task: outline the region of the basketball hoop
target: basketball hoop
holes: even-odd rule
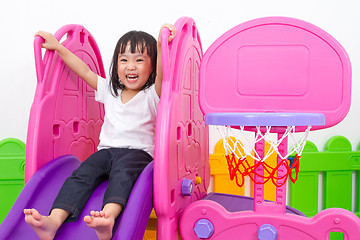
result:
[[[291,126],[286,127],[285,131],[279,139],[274,140],[271,134],[271,126],[263,127],[256,126],[255,138],[251,139],[246,133],[245,127],[241,126],[238,131],[240,135],[235,133],[236,130],[229,126],[217,126],[217,130],[221,135],[223,140],[223,144],[229,169],[230,179],[235,180],[237,185],[241,188],[244,184],[244,180],[245,176],[249,176],[252,181],[258,184],[264,184],[270,180],[277,186],[282,186],[288,178],[294,183],[296,182],[299,170],[300,158],[306,142],[311,126],[308,127],[299,141],[294,137],[295,127]],[[279,145],[287,140],[292,142],[292,146],[288,152],[284,154],[279,149]],[[256,149],[256,144],[261,142],[266,142],[269,147],[264,153],[263,158],[261,155]],[[276,166],[272,166],[265,161],[275,152],[280,160]],[[277,171],[282,165],[287,170],[280,176]],[[256,170],[259,168],[264,168],[264,174],[260,175]],[[292,161],[289,160],[290,156],[294,156]],[[295,176],[293,176],[294,170],[295,172]]]
[[[244,184],[246,175],[256,184],[264,184],[270,181],[277,187],[283,186],[289,178],[294,184],[298,177],[301,155],[305,146],[312,124],[321,124],[324,120],[322,115],[312,114],[271,114],[267,113],[261,114],[245,114],[236,113],[232,114],[213,114],[205,116],[208,123],[215,125],[223,140],[223,145],[227,161],[230,178],[233,181],[241,188]],[[277,164],[271,164],[267,161],[273,153],[277,155]],[[300,131],[302,135],[300,137],[296,129],[301,126]],[[255,135],[249,135],[248,131],[254,132]],[[225,123],[231,123],[231,126]],[[274,134],[277,135],[274,139]],[[295,125],[288,125],[290,123]]]

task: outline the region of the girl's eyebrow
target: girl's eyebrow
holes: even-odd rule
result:
[[[128,57],[132,56],[137,57],[150,57],[146,54],[138,53],[123,53],[118,55],[120,56],[118,57]]]

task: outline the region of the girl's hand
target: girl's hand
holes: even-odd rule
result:
[[[170,32],[170,34],[168,38],[168,40],[169,42],[173,40],[175,36],[176,32],[176,29],[174,25],[170,24],[166,24],[162,25],[162,26],[160,30],[158,40],[158,44],[160,45],[161,32],[164,28],[168,28]]]
[[[44,31],[40,31],[35,34],[35,37],[38,36],[42,37],[45,41],[42,45],[42,47],[47,49],[50,50],[58,50],[60,45],[61,45],[58,41],[53,34]]]
[[[155,89],[159,97],[161,96],[161,91],[163,75],[162,66],[161,44],[161,32],[164,28],[168,28],[170,32],[168,39],[169,42],[173,40],[175,36],[176,32],[174,25],[170,24],[165,24],[161,27],[160,32],[158,37],[157,48],[157,64],[155,84]]]
[[[53,34],[43,31],[39,31],[34,35],[42,37],[46,41],[42,45],[42,47],[51,50],[56,50],[58,54],[67,66],[73,71],[81,78],[91,87],[96,90],[97,86],[98,77],[96,73],[92,72],[88,65],[86,64],[78,57],[66,48],[57,40]]]

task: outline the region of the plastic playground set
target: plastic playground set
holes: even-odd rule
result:
[[[355,177],[360,169],[360,152],[352,151],[348,139],[338,136],[329,140],[324,152],[319,152],[314,144],[306,140],[311,131],[331,127],[342,121],[349,111],[351,100],[351,64],[345,50],[333,37],[320,28],[298,19],[283,17],[268,17],[252,20],[236,26],[223,34],[203,53],[198,29],[193,19],[182,16],[175,24],[177,31],[174,41],[166,42],[169,32],[166,28],[161,32],[162,44],[163,82],[157,117],[154,161],[147,166],[138,179],[129,198],[127,206],[116,221],[113,239],[146,239],[147,225],[153,208],[156,215],[156,239],[163,240],[182,239],[186,240],[207,239],[281,240],[298,239],[352,240],[360,238],[359,203],[352,206],[353,201],[359,202],[359,178]],[[42,38],[38,37],[34,41],[37,87],[31,110],[26,145],[14,139],[0,142],[0,164],[14,170],[16,176],[4,172],[0,177],[0,191],[15,185],[15,202],[0,226],[0,239],[38,239],[35,233],[24,221],[23,208],[35,208],[45,214],[49,212],[53,201],[66,178],[96,149],[104,114],[103,106],[94,100],[94,92],[65,65],[56,53],[47,50],[43,55],[41,48]],[[57,40],[66,39],[61,43],[83,60],[95,73],[106,77],[99,49],[92,35],[81,25],[66,25],[55,33]],[[82,221],[63,224],[54,239],[97,239],[95,232]],[[100,208],[107,180],[95,190],[82,213],[80,220],[91,210]],[[222,138],[216,146],[215,153],[209,155],[209,125],[215,125]],[[244,195],[247,180],[252,187],[250,197]],[[319,191],[319,178],[321,174],[324,190]],[[1,184],[1,179],[8,179],[7,184]],[[20,179],[24,173],[25,187]],[[319,199],[323,205],[320,210]]]

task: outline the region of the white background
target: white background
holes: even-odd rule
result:
[[[9,137],[15,137],[25,142],[26,138],[29,113],[35,90],[36,82],[33,54],[33,35],[38,29],[55,32],[64,25],[73,23],[85,26],[92,34],[96,40],[101,51],[107,76],[113,50],[117,41],[124,33],[130,30],[143,30],[157,37],[159,29],[164,22],[174,23],[180,16],[188,16],[194,19],[199,30],[204,52],[216,38],[234,26],[254,18],[270,16],[284,16],[298,18],[314,24],[328,32],[338,40],[346,50],[352,63],[353,74],[352,91],[352,105],[348,116],[338,125],[326,130],[312,132],[309,138],[321,150],[328,139],[334,135],[343,135],[351,141],[354,150],[358,148],[360,140],[360,96],[359,92],[360,78],[360,15],[356,0],[302,0],[296,1],[286,0],[282,1],[274,0],[201,1],[191,0],[172,1],[130,0],[126,1],[70,0],[55,1],[49,0],[13,0],[1,4],[0,11],[0,65],[1,75],[0,114],[0,140]],[[215,130],[211,128],[210,147],[212,153],[213,145],[220,139]]]

